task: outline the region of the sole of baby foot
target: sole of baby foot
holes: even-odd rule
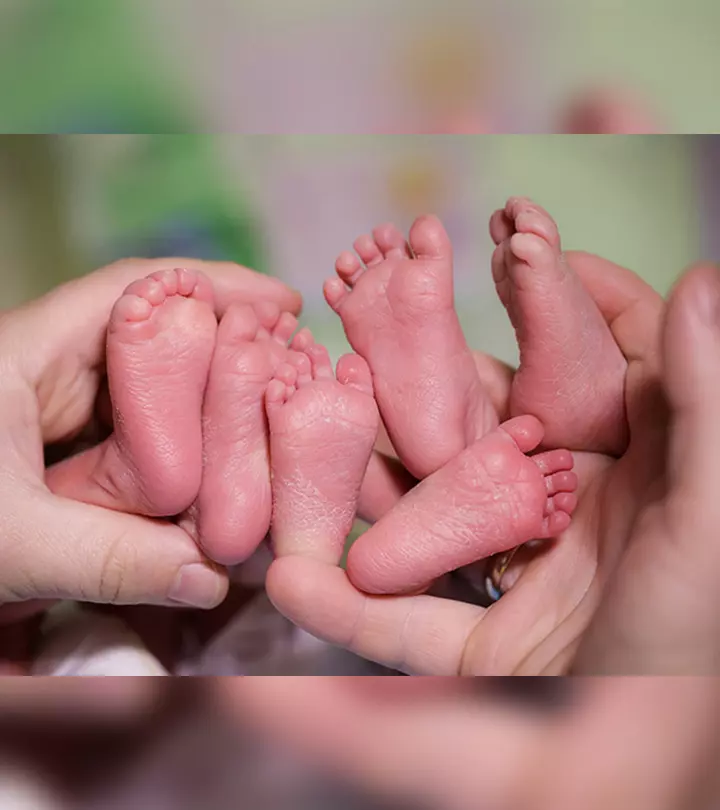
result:
[[[472,353],[468,347],[454,307],[452,247],[448,236],[437,217],[429,216],[418,218],[411,228],[408,241],[393,225],[384,225],[355,241],[356,253],[344,252],[336,261],[337,277],[326,282],[324,292],[329,305],[340,317],[351,346],[370,364],[375,392],[384,423],[404,466],[419,479],[437,470],[470,443],[498,425],[496,414],[480,383]]]
[[[520,351],[520,365],[513,382],[510,403],[511,415],[532,414],[539,418],[545,427],[545,441],[548,446],[564,446],[572,449],[620,454],[628,441],[624,401],[624,386],[627,364],[602,314],[579,278],[565,260],[556,224],[545,210],[525,198],[511,198],[503,210],[496,211],[491,220],[490,232],[497,246],[492,259],[493,274],[499,296],[516,330]]]
[[[373,394],[371,374],[365,361],[357,355],[347,355],[341,358],[334,373],[326,349],[314,343],[306,330],[296,337],[287,363],[280,366],[267,388],[266,404],[270,433],[273,502],[272,537],[273,550],[277,556],[300,555],[335,564],[339,562],[355,518],[360,490],[378,431],[379,417]]]
[[[348,554],[347,572],[354,585],[365,592],[373,594],[417,593],[443,575],[479,560],[520,545],[532,539],[554,536],[566,529],[576,505],[574,491],[578,481],[570,471],[573,465],[572,455],[566,451],[554,451],[534,457],[527,457],[542,441],[542,425],[533,417],[526,416],[510,420],[462,452],[438,472],[424,480],[387,514],[357,540]]]
[[[202,475],[202,404],[217,328],[211,283],[200,273],[183,269],[160,271],[129,286],[112,311],[107,334],[107,362],[114,431],[106,442],[49,469],[47,482],[57,494],[108,508],[139,513],[149,517],[170,517],[185,511],[197,497]]]
[[[227,311],[220,324],[206,392],[203,419],[205,466],[199,497],[193,510],[200,544],[210,558],[223,565],[234,565],[245,561],[253,554],[269,531],[272,506],[270,475],[269,442],[264,400],[268,384],[288,355],[288,343],[297,326],[296,317],[270,304],[263,304],[258,307],[234,306]]]

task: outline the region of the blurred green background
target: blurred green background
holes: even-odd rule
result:
[[[687,264],[710,253],[717,229],[712,205],[718,196],[707,193],[717,172],[718,138],[659,136],[152,136],[71,135],[67,136],[0,136],[0,306],[7,307],[39,294],[58,283],[122,257],[175,255],[230,259],[282,278],[305,294],[304,320],[336,355],[346,349],[340,324],[321,299],[322,280],[332,273],[335,256],[363,232],[388,219],[407,229],[417,214],[432,211],[442,216],[455,245],[458,308],[470,341],[511,361],[516,356],[512,331],[494,293],[489,267],[492,247],[487,231],[488,216],[511,195],[529,195],[556,216],[565,248],[590,250],[634,269],[664,293]]]
[[[720,105],[716,104],[720,57],[716,39],[720,24],[720,4],[714,0],[481,0],[473,4],[462,0],[364,0],[304,0],[90,0],[0,0],[0,129],[7,132],[123,132],[127,133],[240,132],[555,132],[564,107],[595,87],[607,87],[636,96],[637,116],[653,109],[659,131],[694,133],[720,132]],[[614,120],[626,132],[627,115]]]

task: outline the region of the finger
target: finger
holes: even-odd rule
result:
[[[343,570],[311,559],[290,556],[275,561],[269,570],[266,585],[270,599],[285,616],[313,635],[391,668],[409,672],[433,675],[454,675],[460,671],[465,645],[475,627],[483,618],[485,611],[479,607],[427,596],[397,597],[372,597],[361,593],[353,587]]]
[[[4,515],[7,526],[20,528],[6,531],[0,551],[0,603],[19,602],[31,599],[72,599],[99,603],[130,604],[144,603],[211,608],[222,602],[227,590],[227,574],[204,559],[189,535],[175,525],[112,512],[53,496],[39,488],[20,495],[15,486]]]
[[[720,474],[720,424],[717,418],[720,395],[720,271],[711,265],[700,265],[682,277],[669,299],[663,337],[665,389],[672,411],[668,473],[657,508],[642,514],[621,565],[610,581],[601,606],[579,652],[577,666],[586,672],[675,673],[705,674],[718,671],[716,572],[720,563],[720,551],[716,540],[720,514],[717,491]],[[631,488],[638,476],[640,458],[632,468]],[[657,603],[656,595],[662,591],[664,598]],[[658,473],[652,479],[657,489]],[[660,636],[652,628],[663,628]]]
[[[674,414],[674,434],[671,460],[674,484],[679,495],[699,512],[694,519],[710,522],[720,520],[716,487],[720,478],[720,421],[717,416],[720,403],[720,268],[707,264],[698,266],[683,277],[674,290],[668,303],[664,334],[664,358],[665,386]],[[716,543],[710,543],[696,551],[698,555],[715,549]],[[692,533],[688,533],[688,542],[695,543]]]

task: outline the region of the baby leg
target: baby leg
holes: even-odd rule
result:
[[[325,297],[332,308],[339,314],[352,348],[368,362],[381,415],[400,458],[409,471],[419,479],[435,471],[475,440],[497,426],[497,416],[480,383],[472,354],[466,342],[454,307],[452,248],[448,237],[437,217],[420,217],[411,228],[408,242],[394,226],[386,225],[355,241],[355,248],[363,263],[352,253],[343,253],[336,262],[337,277],[325,283]]]
[[[504,209],[493,214],[490,225],[491,236],[497,245],[492,261],[493,274],[500,299],[506,308],[516,331],[520,350],[520,366],[513,383],[510,402],[511,415],[532,414],[540,419],[545,429],[545,444],[581,450],[614,453],[621,453],[628,441],[624,404],[624,385],[626,362],[598,308],[578,277],[564,259],[555,222],[542,208],[523,198],[511,198]]]

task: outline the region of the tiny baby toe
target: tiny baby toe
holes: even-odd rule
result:
[[[508,279],[507,254],[507,242],[501,242],[495,249],[491,258],[491,267],[492,277],[495,284],[500,284]]]
[[[571,516],[577,507],[578,499],[576,495],[572,493],[562,492],[552,496],[553,504],[555,512],[564,512]]]
[[[349,251],[345,251],[338,256],[335,265],[335,270],[340,279],[349,286],[353,286],[357,279],[361,275],[363,268],[360,261],[356,255]]]
[[[281,363],[275,372],[275,379],[282,381],[286,386],[294,386],[298,378],[298,371],[296,367],[290,363]]]
[[[505,210],[501,209],[495,211],[490,218],[489,229],[492,240],[497,245],[499,245],[511,236],[514,231],[513,221],[508,216]]]
[[[527,264],[535,264],[546,254],[549,248],[548,244],[543,238],[531,233],[514,233],[509,240],[509,249],[513,256]]]
[[[420,259],[435,259],[450,258],[452,254],[452,246],[448,235],[439,219],[433,215],[426,215],[417,218],[410,229],[409,238],[409,244],[414,256]]]
[[[297,371],[297,385],[302,386],[312,381],[312,370],[310,360],[306,354],[292,350],[288,351],[288,362],[292,364]]]
[[[148,278],[152,279],[162,285],[165,291],[166,295],[170,296],[177,295],[179,290],[179,284],[177,271],[173,269],[167,269],[158,271],[152,273]]]
[[[550,475],[561,472],[570,472],[574,466],[574,459],[572,453],[567,450],[553,450],[533,456],[533,460],[544,475]]]
[[[265,397],[268,408],[276,407],[283,404],[287,400],[288,396],[287,391],[288,387],[280,379],[273,379],[268,384]]]
[[[348,296],[348,292],[343,282],[338,278],[331,278],[324,282],[323,290],[324,296],[328,304],[334,311],[338,311]]]
[[[346,354],[339,359],[336,370],[336,375],[339,382],[344,385],[348,385],[371,395],[373,391],[372,376],[367,362],[361,357],[355,354]]]
[[[176,268],[175,272],[177,279],[178,289],[178,293],[186,297],[189,297],[193,295],[200,281],[199,274],[195,271],[184,268]]]
[[[543,521],[542,534],[538,539],[547,539],[556,537],[566,531],[570,525],[571,521],[570,515],[564,512],[554,512],[546,517]]]
[[[280,317],[280,309],[275,303],[266,301],[255,304],[255,310],[259,323],[268,333],[272,333]]]
[[[545,481],[548,494],[553,495],[563,492],[573,492],[577,489],[578,483],[578,479],[576,474],[571,472],[562,472],[546,476]]]
[[[145,298],[134,295],[126,295],[118,300],[114,308],[111,319],[111,324],[132,323],[146,321],[152,313],[153,307],[151,303]]]
[[[402,258],[407,258],[410,254],[405,237],[393,223],[386,223],[377,227],[373,231],[373,236],[377,246],[385,258],[397,257]]]
[[[199,271],[183,270],[180,285],[180,290],[188,290],[187,296],[199,301],[203,301],[209,304],[214,305],[215,294],[213,285],[211,281],[206,275]]]
[[[369,267],[377,264],[382,261],[383,255],[380,248],[371,234],[364,234],[356,239],[352,245],[362,261]]]
[[[294,351],[305,352],[314,344],[314,338],[311,331],[306,327],[298,332],[294,337],[290,345],[290,346]]]
[[[543,429],[541,423],[535,417],[529,416],[522,416],[511,419],[500,426],[500,430],[508,434],[522,452],[527,453],[535,449],[541,443],[543,436]]]
[[[532,209],[520,211],[515,221],[515,227],[518,233],[524,233],[533,234],[544,240],[553,246],[559,249],[560,245],[560,239],[558,230],[554,221],[546,213]]]
[[[514,223],[516,219],[523,211],[532,210],[535,206],[529,198],[520,196],[512,196],[507,199],[505,209],[505,213],[510,220]]]
[[[151,277],[138,280],[132,283],[125,291],[125,296],[137,296],[145,299],[153,306],[159,306],[166,300],[167,294],[165,286],[159,281]]]
[[[217,344],[222,345],[254,341],[258,331],[258,321],[254,309],[248,305],[232,305],[226,312],[222,318],[218,329]]]
[[[296,317],[288,312],[283,312],[280,316],[273,330],[272,335],[274,339],[284,345],[286,345],[290,339],[298,324]]]
[[[310,360],[314,379],[318,380],[325,379],[334,379],[332,366],[328,352],[324,346],[318,344],[314,344],[305,349]]]

